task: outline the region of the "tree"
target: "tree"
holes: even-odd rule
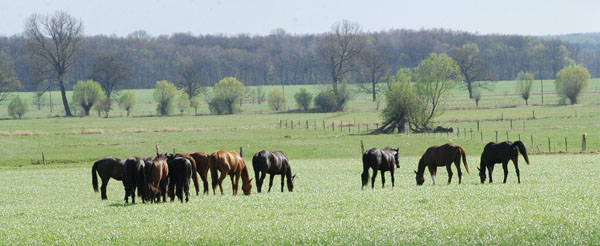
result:
[[[459,67],[453,59],[444,54],[438,55],[432,52],[426,59],[422,60],[419,66],[415,68],[416,78],[416,88],[419,96],[423,99],[423,103],[425,110],[421,111],[416,119],[415,124],[416,130],[428,130],[432,119],[442,113],[442,106],[445,101],[445,97],[451,89],[453,89],[458,81],[460,81]]]
[[[131,110],[132,110],[137,102],[136,98],[134,93],[130,91],[126,91],[128,92],[123,93],[120,98],[119,101],[119,106],[123,109],[127,111],[127,117],[131,116],[130,115]]]
[[[516,78],[517,82],[517,91],[521,97],[525,100],[526,104],[527,106],[528,104],[528,100],[530,96],[530,92],[533,84],[534,77],[532,73],[526,72],[520,71],[522,72],[519,72]]]
[[[101,112],[105,113],[105,118],[108,118],[109,113],[112,109],[112,103],[110,99],[106,96],[98,100],[98,102],[94,104],[93,108],[98,112],[98,116],[100,117]]]
[[[294,96],[297,106],[303,110],[306,111],[310,108],[311,100],[312,102],[313,95],[304,88],[301,88],[299,92],[297,92]]]
[[[82,21],[77,20],[61,10],[50,16],[44,16],[36,14],[32,15],[26,22],[25,35],[28,41],[27,43],[29,48],[35,56],[41,59],[47,66],[43,67],[49,69],[42,71],[46,76],[56,82],[61,92],[62,101],[65,110],[65,114],[68,118],[72,116],[67,99],[66,92],[67,81],[65,77],[73,65],[76,53],[79,49],[83,31],[83,26]]]
[[[469,98],[473,98],[473,82],[478,81],[491,80],[495,80],[495,76],[491,73],[489,69],[489,65],[486,61],[479,58],[479,53],[480,51],[478,45],[474,43],[468,43],[459,48],[453,48],[450,52],[452,57],[456,62],[458,66],[466,84],[469,94]]]
[[[400,132],[404,132],[406,123],[413,123],[416,115],[418,111],[424,110],[423,106],[411,84],[412,76],[410,70],[405,68],[406,69],[400,69],[395,76],[388,78],[388,89],[385,95],[386,106],[382,112],[382,115],[384,122],[381,127],[373,131],[372,134],[393,133],[396,129]]]
[[[201,103],[201,100],[199,96],[197,96],[190,99],[190,106],[194,108],[194,115],[198,115],[198,109]]]
[[[46,100],[48,100],[48,99],[45,95],[45,93],[41,92],[36,92],[34,97],[33,100],[33,104],[37,106],[38,110],[41,110],[41,107],[46,104]]]
[[[333,91],[332,91],[339,106],[345,104],[348,99],[343,97],[345,93],[341,93],[338,89],[338,83],[342,82],[346,74],[352,70],[351,62],[360,54],[363,48],[364,40],[359,24],[345,20],[332,26],[331,32],[327,34],[320,53],[323,63],[330,74],[332,79]],[[338,106],[335,110],[343,110],[343,107]]]
[[[544,68],[547,64],[546,60],[547,54],[545,46],[541,43],[540,43],[536,45],[531,50],[535,66],[538,71],[538,75],[540,80],[541,90],[541,103],[544,104],[544,99],[543,78],[543,70]]]
[[[479,86],[475,86],[474,88],[473,86],[473,99],[476,103],[476,107],[478,107],[478,104],[481,99],[482,94],[480,88],[479,90]]]
[[[11,117],[21,119],[23,115],[27,112],[27,105],[25,101],[20,98],[21,97],[17,95],[17,96],[13,98],[10,102],[8,106],[8,112]]]
[[[177,99],[177,108],[179,109],[180,115],[183,115],[183,112],[191,105],[190,100],[187,93],[185,91],[181,91]]]
[[[255,94],[257,101],[259,105],[264,101],[266,97],[265,93],[262,89],[262,86],[257,86],[256,88],[256,92]]]
[[[91,75],[89,77],[93,80],[99,82],[107,97],[110,99],[113,92],[121,88],[124,84],[128,77],[128,72],[126,67],[114,54],[110,53],[102,53],[96,57],[94,61]]]
[[[173,103],[177,94],[177,88],[171,83],[165,80],[156,82],[156,87],[153,93],[154,100],[157,102],[157,112],[161,115],[167,115],[173,111]]]
[[[275,88],[274,88],[270,90],[267,96],[267,100],[269,104],[275,111],[279,111],[283,105],[285,100],[282,90]]]
[[[233,77],[226,77],[220,81],[214,86],[213,91],[214,97],[224,105],[228,114],[233,114],[235,110],[235,105],[245,94],[245,88],[242,82]]]
[[[189,56],[187,57],[181,58],[177,66],[178,66],[179,74],[181,78],[177,85],[184,90],[187,94],[189,98],[193,98],[199,95],[203,90],[203,86],[201,74],[197,67],[200,65],[195,62]]]
[[[571,65],[564,68],[556,74],[555,87],[557,92],[564,98],[568,98],[571,104],[576,104],[578,99],[579,94],[587,87],[589,83],[590,75],[587,69],[580,65]]]
[[[84,111],[84,116],[89,116],[89,112],[93,105],[101,100],[105,95],[99,83],[92,80],[85,81],[79,81],[73,88],[73,92],[72,99],[75,104],[81,107]]]
[[[8,58],[8,57],[4,52],[0,51],[0,102],[1,102],[7,99],[11,92],[18,90],[22,87],[20,82],[17,76],[12,63]]]
[[[362,51],[359,56],[361,71],[362,76],[365,81],[369,81],[371,86],[366,90],[372,93],[372,99],[374,103],[376,101],[376,97],[377,91],[376,86],[382,78],[388,75],[390,69],[388,64],[384,55],[379,52],[373,44],[371,44]]]

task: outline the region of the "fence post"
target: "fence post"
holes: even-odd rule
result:
[[[42,164],[45,165],[46,165],[45,156],[44,152],[42,152]]]
[[[343,123],[344,122],[340,121],[340,132],[344,131],[343,130]]]
[[[361,146],[361,153],[364,153],[364,145],[363,140],[360,140]]]
[[[239,151],[240,157],[243,157],[243,147],[240,147],[240,153]]]
[[[376,129],[380,128],[378,126],[378,122],[376,122]]]
[[[367,121],[366,130],[368,134],[369,131],[369,124]]]
[[[481,129],[480,133],[481,137],[481,141],[483,141],[483,132]]]
[[[568,152],[568,144],[567,137],[565,137],[565,152],[569,153]]]
[[[509,135],[507,130],[506,133],[507,141],[509,141]]]
[[[549,136],[548,138],[548,147],[550,153],[551,151],[551,141]]]
[[[531,146],[532,150],[534,147],[534,142],[532,134],[531,136],[531,144],[532,148]]]
[[[460,135],[460,129],[461,128],[457,127],[457,137],[461,136]]]
[[[307,119],[306,122],[306,129],[309,129],[309,123]]]
[[[282,120],[280,118],[280,122],[279,127],[281,130],[282,126]]]
[[[510,123],[510,129],[513,129],[513,121],[511,118]]]
[[[586,137],[587,133],[584,133],[582,136],[582,151],[586,151]]]
[[[496,135],[496,141],[495,141],[497,144],[498,140],[498,132],[496,129],[495,133]]]
[[[501,121],[503,121],[504,117],[503,118],[503,113],[501,113]]]
[[[313,121],[314,125],[314,129],[317,130],[316,123],[316,121]]]
[[[473,131],[471,127],[470,129],[470,137],[472,141],[473,139]]]
[[[286,118],[285,123],[286,130],[288,127],[288,121]]]
[[[467,134],[466,129],[466,128],[462,129],[465,131],[463,131],[464,133],[464,137],[466,140],[467,136],[466,132]]]
[[[323,130],[326,130],[325,121],[324,120],[322,121],[323,125]]]
[[[535,119],[536,117],[535,116],[535,112],[536,111],[532,110],[532,118]]]
[[[480,122],[481,121],[477,120],[477,131],[481,130],[480,129]]]
[[[519,133],[518,136],[519,141],[521,141],[521,137]]]
[[[335,131],[335,128],[333,120],[332,123],[332,131]]]

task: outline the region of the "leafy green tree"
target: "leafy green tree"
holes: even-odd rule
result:
[[[475,86],[472,88],[473,92],[473,99],[476,103],[476,107],[478,107],[478,104],[481,99],[482,94],[480,89],[479,86]]]
[[[233,77],[226,77],[220,81],[214,86],[213,91],[214,97],[225,107],[228,114],[233,114],[235,110],[236,103],[244,97],[245,93],[245,88],[242,82]]]
[[[201,100],[199,96],[196,96],[190,99],[190,106],[194,108],[194,115],[198,115],[198,108],[199,108],[201,104]]]
[[[586,68],[580,65],[571,65],[564,68],[557,73],[555,83],[555,87],[557,92],[564,98],[568,98],[571,104],[576,104],[578,99],[579,94],[589,85],[590,74]]]
[[[262,86],[257,86],[256,88],[256,92],[255,94],[257,101],[259,105],[264,101],[265,101],[266,96],[264,91],[262,90]]]
[[[538,76],[540,80],[541,90],[541,103],[544,104],[544,96],[543,77],[543,73],[544,67],[546,67],[548,63],[547,60],[547,51],[545,46],[541,43],[534,45],[531,51],[533,59],[534,66],[535,66],[538,73]]]
[[[385,99],[386,105],[382,113],[384,121],[383,125],[372,133],[376,134],[383,133],[393,133],[396,129],[400,132],[404,132],[406,123],[415,123],[415,117],[419,111],[423,110],[423,106],[422,102],[418,97],[415,90],[411,84],[412,75],[409,69],[402,69],[394,76],[388,78],[388,90],[385,94]]]
[[[105,114],[105,118],[108,118],[109,113],[112,109],[112,103],[110,99],[106,96],[103,98],[99,99],[97,103],[94,104],[93,109],[97,111],[98,113],[99,118],[100,116],[100,114],[103,113]]]
[[[426,59],[422,60],[419,66],[415,68],[417,94],[422,98],[424,107],[425,108],[417,118],[416,130],[429,130],[432,119],[443,113],[443,106],[445,102],[447,94],[452,90],[461,78],[458,66],[454,60],[445,54],[438,55],[432,52]]]
[[[17,76],[12,63],[8,58],[8,57],[4,52],[0,51],[0,102],[8,98],[11,92],[18,90],[22,87],[20,82]]]
[[[11,117],[21,119],[23,115],[27,112],[27,105],[25,101],[20,98],[21,97],[17,95],[17,96],[13,98],[10,102],[8,106],[8,112]]]
[[[175,85],[165,80],[156,82],[156,87],[153,93],[154,100],[157,102],[157,112],[161,115],[167,115],[173,111],[174,105],[174,101],[177,95],[177,89]]]
[[[33,100],[33,104],[39,109],[37,110],[41,110],[41,107],[46,104],[46,102],[48,99],[44,92],[36,92],[34,97]]]
[[[137,101],[134,93],[130,91],[126,91],[128,92],[123,93],[120,98],[119,101],[119,106],[123,109],[127,111],[127,117],[129,117],[131,111],[137,103]]]
[[[105,97],[105,95],[100,84],[92,80],[87,80],[85,81],[79,81],[73,88],[73,92],[72,99],[75,104],[81,107],[84,111],[85,116],[89,116],[89,112],[93,105],[103,98]]]
[[[521,97],[525,100],[527,106],[528,104],[528,100],[530,96],[530,92],[533,84],[534,77],[532,73],[522,71],[518,73],[516,78],[517,82],[517,91]]]
[[[282,107],[284,104],[285,99],[282,90],[276,88],[272,88],[269,92],[267,96],[267,100],[269,104],[275,111],[279,111]]]
[[[324,112],[331,112],[336,110],[337,106],[337,102],[335,94],[330,90],[325,90],[327,91],[322,91],[318,93],[314,100],[314,103],[315,107],[319,109],[319,111]]]
[[[301,88],[299,92],[297,92],[294,96],[297,106],[305,111],[307,111],[310,107],[311,102],[313,97],[313,95],[304,88]]]
[[[468,43],[460,47],[451,49],[450,53],[452,57],[456,62],[463,77],[467,87],[469,94],[469,98],[473,98],[473,84],[475,81],[496,80],[495,76],[491,72],[489,68],[489,64],[484,60],[479,58],[480,51],[478,45],[474,43]]]
[[[185,91],[181,91],[178,96],[177,101],[177,108],[179,109],[180,115],[183,115],[183,112],[191,105],[190,100],[188,95]]]

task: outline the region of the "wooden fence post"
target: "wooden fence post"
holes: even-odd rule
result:
[[[532,148],[531,146],[532,150],[534,147],[534,142],[532,134],[531,136],[531,144]]]
[[[586,137],[587,133],[584,133],[582,136],[582,151],[586,151]]]
[[[363,140],[360,140],[361,146],[361,153],[364,153],[365,149],[364,151],[364,145]]]
[[[332,123],[332,131],[335,131],[335,128],[333,120]]]
[[[510,129],[513,129],[513,121],[511,118],[510,123]]]
[[[42,164],[45,165],[46,165],[45,156],[44,152],[42,152]]]
[[[565,152],[569,153],[568,152],[568,144],[567,137],[565,137]]]
[[[506,133],[507,141],[509,141],[509,135],[507,130]]]
[[[280,118],[280,122],[279,127],[281,130],[282,126],[282,120]]]
[[[286,118],[285,123],[286,130],[288,127],[288,121]]]
[[[481,130],[480,129],[480,122],[481,121],[477,120],[477,131]]]
[[[306,129],[309,129],[309,123],[307,119],[306,122]]]
[[[518,136],[519,141],[521,141],[521,137],[519,133]]]
[[[550,153],[551,151],[551,141],[549,136],[548,138],[548,149]]]
[[[322,121],[323,125],[323,130],[326,130],[325,121],[324,120]]]
[[[473,131],[471,127],[470,129],[470,137],[472,141],[473,139]]]
[[[239,151],[240,157],[243,157],[243,147],[240,147],[240,153]]]
[[[480,133],[481,137],[481,141],[483,141],[483,132],[481,129]]]
[[[498,140],[498,132],[496,129],[495,133],[496,135],[496,139],[495,141],[497,144]]]

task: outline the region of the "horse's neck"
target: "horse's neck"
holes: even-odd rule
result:
[[[422,159],[422,157],[419,161],[419,163],[417,173],[422,175],[423,173],[424,175],[425,167],[426,167],[425,163]]]
[[[241,178],[243,182],[244,183],[248,183],[250,178],[249,179],[249,174],[247,166],[244,164],[242,168],[241,177]]]

